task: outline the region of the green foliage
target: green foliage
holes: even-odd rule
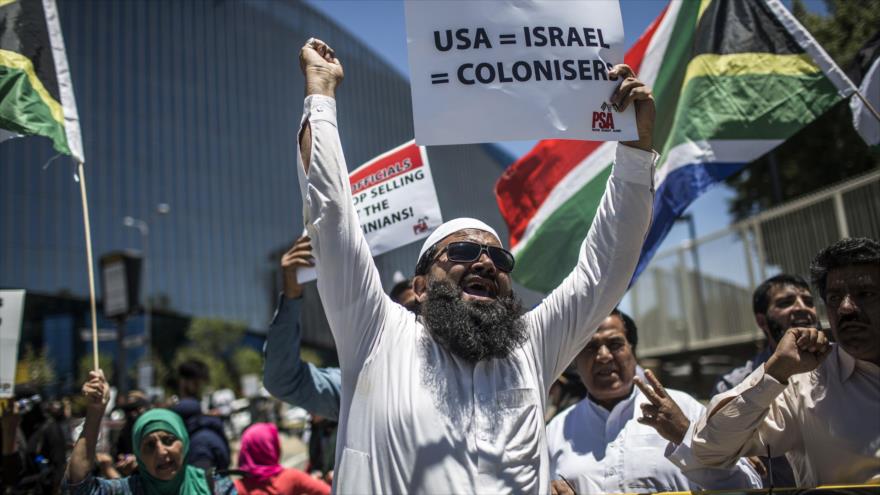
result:
[[[177,367],[183,362],[190,359],[197,359],[205,363],[209,367],[210,378],[208,385],[208,390],[216,390],[224,388],[230,388],[235,389],[237,382],[230,372],[231,368],[222,358],[221,356],[205,352],[193,345],[189,345],[178,349],[172,364],[173,368],[172,373],[176,373]]]
[[[197,318],[192,320],[186,334],[190,344],[178,349],[172,363],[172,374],[179,364],[188,359],[197,359],[202,361],[208,366],[210,374],[209,389],[214,390],[225,388],[238,389],[241,376],[250,373],[262,374],[262,355],[254,349],[240,346],[246,331],[245,324],[214,318]]]
[[[845,68],[853,59],[858,50],[880,29],[880,0],[825,0],[825,5],[830,15],[824,16],[808,12],[802,0],[794,0],[792,11],[795,16],[841,67]]]
[[[115,375],[115,361],[113,357],[109,355],[99,353],[99,366],[103,371],[108,383],[112,386],[116,386]],[[77,384],[81,385],[88,381],[88,374],[93,368],[93,357],[90,352],[80,358],[78,362],[77,373],[78,380]]]
[[[219,355],[227,353],[242,340],[246,331],[246,325],[238,322],[231,322],[216,318],[195,318],[191,322],[187,333],[187,337],[195,348],[209,354]]]
[[[261,375],[263,363],[262,356],[259,352],[252,348],[248,347],[242,347],[234,352],[232,361],[233,361],[235,369],[239,377],[248,374],[256,374]]]
[[[45,348],[37,353],[31,346],[27,346],[24,351],[23,356],[19,358],[17,365],[15,379],[15,384],[29,384],[39,388],[50,384],[54,382],[56,377],[53,368],[50,363]]]
[[[788,140],[774,151],[757,160],[725,182],[738,193],[728,206],[735,219],[740,220],[785,201],[807,194],[880,166],[880,152],[869,148],[853,128],[851,113],[846,100],[841,102]],[[824,16],[808,13],[800,0],[794,0],[793,12],[835,61],[845,69],[857,52],[880,27],[880,0],[853,1],[843,0],[825,0],[830,15]],[[778,177],[778,191],[774,190],[771,163],[775,158]]]

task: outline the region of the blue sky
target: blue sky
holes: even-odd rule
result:
[[[409,77],[406,46],[406,32],[403,0],[305,0],[314,6],[362,41],[403,75]],[[729,188],[720,185],[705,194],[690,206],[688,211],[693,214],[698,237],[711,233],[730,223],[730,218],[727,212],[727,202],[734,195]],[[630,46],[666,5],[666,0],[620,0],[624,25],[626,45]],[[673,228],[660,250],[671,247],[688,238],[686,225],[682,224]],[[497,143],[517,158],[527,152],[534,146],[534,141]],[[827,13],[822,0],[805,0],[808,10],[821,13]],[[786,5],[791,6],[791,0],[782,0]],[[344,53],[340,56],[344,62]]]

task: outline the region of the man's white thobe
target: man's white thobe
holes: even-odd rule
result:
[[[631,394],[613,407],[610,411],[587,398],[563,411],[546,426],[551,465],[551,478],[568,480],[580,494],[596,493],[669,492],[719,489],[762,488],[761,478],[745,460],[741,460],[730,469],[708,468],[696,462],[690,449],[693,427],[705,408],[687,393],[671,389],[665,389],[692,423],[682,443],[677,445],[664,439],[652,427],[638,423],[637,418],[641,417],[641,405],[650,402],[636,386]]]
[[[546,391],[624,294],[638,259],[650,221],[653,196],[652,177],[654,154],[622,146],[618,147],[616,162],[590,232],[582,245],[577,268],[538,307],[524,315],[528,341],[506,358],[470,363],[450,353],[434,340],[420,319],[386,297],[352,203],[348,175],[337,130],[335,99],[319,96],[306,97],[303,119],[311,125],[311,163],[306,175],[298,149],[297,157],[305,220],[316,260],[319,293],[336,343],[343,377],[334,490],[346,493],[508,493],[545,492],[549,490],[549,466],[543,420]]]

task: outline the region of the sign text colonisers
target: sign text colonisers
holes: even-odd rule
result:
[[[533,139],[630,140],[637,136],[633,111],[614,112],[609,99],[621,81],[609,80],[609,70],[623,61],[623,27],[618,0],[522,0],[451,2],[439,0],[406,0],[408,58],[410,67],[415,137],[420,145],[461,144]]]
[[[492,49],[495,45],[521,45],[525,47],[578,47],[611,48],[604,40],[602,28],[566,26],[524,26],[519,29],[493,35],[484,27],[437,30],[433,32],[435,48],[439,51]],[[508,64],[502,61],[469,62],[460,64],[454,75],[461,84],[467,85],[534,81],[608,80],[607,72],[613,65],[598,58],[574,59],[555,59],[517,60]],[[448,72],[431,73],[431,84],[448,84],[451,76]]]

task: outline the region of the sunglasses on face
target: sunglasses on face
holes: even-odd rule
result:
[[[448,244],[441,250],[434,259],[438,259],[445,252],[449,261],[460,263],[468,263],[477,261],[485,251],[497,269],[508,274],[513,270],[515,262],[513,254],[503,248],[467,241],[460,241]]]

